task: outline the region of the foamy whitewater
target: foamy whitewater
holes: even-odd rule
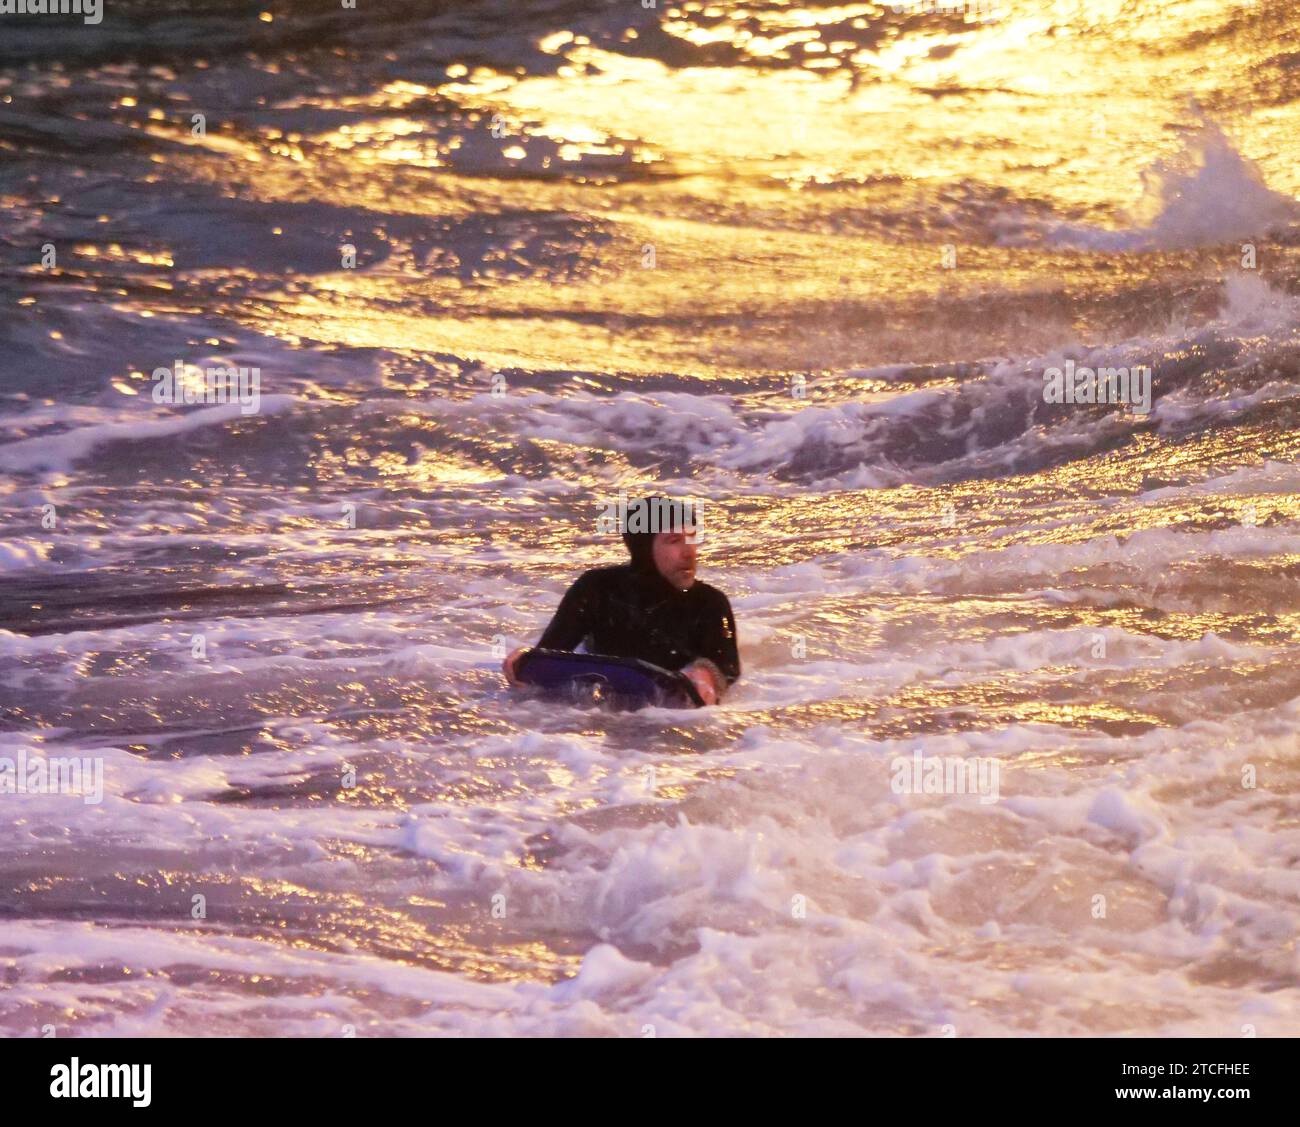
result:
[[[1300,163],[1300,16],[1293,4],[1150,0],[1063,4],[1008,0],[990,17],[860,4],[398,2],[378,12],[118,0],[97,26],[46,16],[0,16],[0,974],[0,1028],[6,1035],[531,1035],[1286,1036],[1300,1033]],[[545,702],[504,686],[500,655],[535,639],[576,574],[623,557],[596,521],[619,496],[649,488],[702,500],[701,577],[730,595],[745,675],[719,708],[621,713]],[[1046,370],[1150,366],[1150,409],[1044,400]],[[927,793],[922,765],[977,766],[997,793]],[[244,400],[206,396],[187,371],[259,373]],[[103,791],[87,797],[42,759],[76,761]]]

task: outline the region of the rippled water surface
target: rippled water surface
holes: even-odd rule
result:
[[[390,2],[368,12],[305,5],[107,2],[102,25],[0,16],[0,754],[102,759],[104,798],[0,793],[0,1029],[9,1034],[301,1034],[696,1034],[1220,1035],[1300,1033],[1300,437],[1300,12],[1282,0],[1003,0],[962,14],[876,3]],[[746,675],[719,709],[622,714],[545,703],[506,690],[495,654],[535,639],[571,579],[622,554],[594,519],[620,488],[702,497],[707,531],[700,573],[732,597]],[[1044,402],[1043,369],[1066,363],[1152,367],[1152,410]],[[154,403],[153,371],[177,363],[258,367],[260,408]],[[999,799],[894,792],[892,762],[914,754],[997,761]]]

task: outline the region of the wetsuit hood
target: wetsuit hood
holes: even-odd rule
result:
[[[623,532],[622,538],[631,556],[631,563],[634,570],[640,573],[652,575],[657,575],[658,571],[653,558],[654,533],[639,533]]]

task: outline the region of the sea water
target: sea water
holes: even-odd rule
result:
[[[1299,85],[1294,4],[1164,0],[1002,3],[977,12],[873,4],[401,3],[345,9],[120,0],[96,28],[47,16],[0,17],[0,758],[78,760],[103,782],[100,802],[52,786],[0,794],[0,1027],[6,1034],[1287,1035],[1300,1030],[1300,586]],[[732,598],[745,675],[719,708],[625,714],[548,704],[506,689],[499,657],[536,637],[581,570],[620,561],[621,543],[596,522],[621,493],[698,497],[707,523],[699,574]],[[1044,372],[1149,367],[1150,411],[1121,402],[1047,402]],[[258,403],[207,401],[185,372],[258,371]],[[156,369],[179,373],[170,399],[154,397]]]

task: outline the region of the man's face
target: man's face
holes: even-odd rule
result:
[[[653,543],[653,560],[661,576],[674,587],[680,590],[690,589],[695,580],[697,544],[693,534],[678,532],[657,533]]]

